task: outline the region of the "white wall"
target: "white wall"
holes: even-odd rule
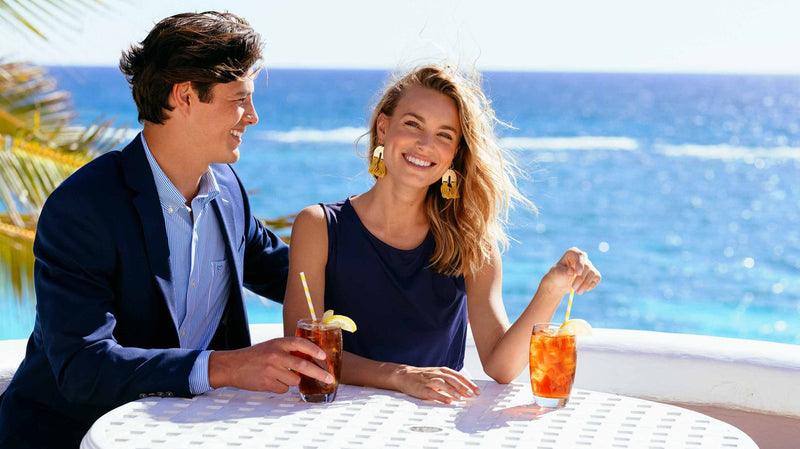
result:
[[[800,417],[800,346],[759,341],[727,338],[630,330],[596,329],[594,336],[578,338],[578,368],[575,385],[581,388],[663,401],[706,405],[796,417]]]

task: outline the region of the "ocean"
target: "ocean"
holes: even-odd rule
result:
[[[650,330],[743,338],[800,344],[800,76],[544,73],[484,72],[484,85],[499,118],[512,126],[498,129],[502,141],[529,175],[520,181],[521,188],[540,210],[538,216],[523,208],[512,211],[509,231],[514,240],[503,258],[503,293],[505,306],[512,321],[526,307],[544,274],[571,245],[585,250],[604,277],[597,289],[575,298],[571,316],[587,319],[594,327]],[[312,203],[335,201],[368,189],[372,180],[366,173],[363,143],[358,152],[353,143],[365,131],[371,107],[390,73],[379,71],[273,69],[256,83],[255,102],[261,121],[247,131],[236,168],[249,192],[256,216],[270,219],[293,213]],[[136,112],[127,84],[116,68],[51,67],[60,88],[71,90],[79,124],[88,124],[100,116],[114,120],[115,126],[137,129]],[[28,337],[35,313],[33,298],[14,299],[7,285],[0,290],[0,339]],[[253,295],[248,297],[247,311],[252,322],[280,322],[282,309]],[[566,299],[555,317],[563,317]]]

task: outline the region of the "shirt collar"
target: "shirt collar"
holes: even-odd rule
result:
[[[185,206],[186,200],[180,192],[169,179],[158,164],[151,152],[142,132],[140,134],[141,141],[156,184],[157,193],[162,204],[176,206]],[[200,179],[197,198],[201,198],[204,205],[215,198],[219,193],[219,187],[213,172],[209,167]]]

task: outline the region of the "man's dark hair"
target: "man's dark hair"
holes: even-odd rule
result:
[[[174,84],[190,81],[200,100],[207,103],[211,101],[211,89],[215,83],[225,83],[239,80],[250,74],[262,58],[262,45],[261,37],[246,20],[233,14],[210,11],[201,13],[182,13],[159,21],[142,42],[123,52],[120,62],[120,69],[125,75],[131,86],[133,97],[138,109],[138,120],[162,124],[166,118],[166,112],[174,109],[168,105],[168,97]]]

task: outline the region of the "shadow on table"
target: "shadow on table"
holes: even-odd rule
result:
[[[483,390],[481,395],[471,400],[456,417],[455,425],[458,430],[465,433],[476,433],[509,426],[512,421],[522,421],[526,422],[538,419],[542,416],[557,410],[547,408],[543,408],[535,404],[531,395],[531,403],[519,405],[504,404],[506,398],[516,395],[519,389],[529,389],[528,385],[514,384],[504,385],[489,381],[479,381],[475,383]],[[502,405],[508,405],[505,409]]]
[[[311,412],[319,419],[329,419],[343,423],[356,418],[362,408],[372,404],[385,405],[393,410],[408,409],[407,404],[424,409],[443,408],[453,411],[456,429],[465,433],[475,433],[509,426],[511,422],[535,420],[554,410],[541,408],[532,402],[528,404],[519,404],[520,389],[529,390],[529,386],[522,384],[501,385],[491,381],[476,381],[482,391],[481,395],[456,404],[444,404],[417,399],[398,392],[342,385],[335,401],[328,404],[309,404],[302,401],[294,387],[287,394],[264,393],[225,388],[189,399],[148,399],[140,401],[138,412],[149,414],[156,421],[167,421],[181,424],[212,423],[256,418],[267,420],[280,420],[297,413]],[[426,432],[442,430],[421,422],[413,431]]]
[[[354,415],[353,410],[377,396],[393,396],[395,401],[399,400],[415,403],[425,402],[394,391],[370,389],[348,385],[341,385],[335,402],[324,404],[304,403],[299,395],[295,386],[288,393],[282,394],[263,392],[254,392],[229,388],[224,388],[189,399],[168,398],[164,399],[158,398],[141,400],[141,412],[148,413],[155,421],[165,421],[182,424],[209,423],[255,418],[273,419],[284,418],[297,413],[316,410],[320,416],[324,415],[329,417],[346,418]],[[369,391],[368,396],[364,396],[364,391]],[[451,406],[439,404],[446,408]]]

